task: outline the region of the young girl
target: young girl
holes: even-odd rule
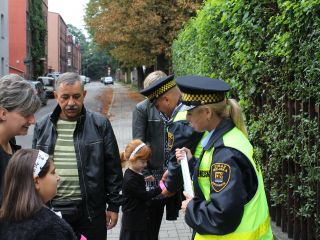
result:
[[[151,191],[146,192],[145,181],[142,172],[151,156],[151,148],[138,139],[132,141],[126,146],[125,151],[121,153],[121,161],[127,161],[128,167],[125,172],[124,175],[122,192],[123,196],[122,212],[123,212],[120,236],[120,240],[146,240],[150,239],[147,234],[148,223],[146,209],[146,202],[152,198],[160,194],[162,191],[161,186]],[[162,182],[163,188],[164,186]]]
[[[27,149],[22,150],[18,150],[12,157],[8,164],[4,180],[4,192],[2,206],[0,210],[0,235],[2,240],[49,240],[53,239],[72,240],[77,239],[71,228],[67,223],[44,205],[55,196],[58,182],[60,178],[56,173],[53,161],[47,154],[39,150]]]

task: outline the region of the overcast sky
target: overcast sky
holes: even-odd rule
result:
[[[59,13],[62,17],[66,24],[71,24],[75,26],[80,29],[87,35],[88,34],[84,32],[84,22],[83,18],[85,13],[85,9],[86,5],[89,1],[90,0],[49,0],[48,3],[48,9],[50,12],[54,12]]]

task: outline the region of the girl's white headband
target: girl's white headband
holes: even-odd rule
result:
[[[142,147],[146,145],[145,143],[141,143],[141,144],[137,146],[131,154],[129,159],[131,159],[133,156],[134,158],[134,156]]]
[[[34,165],[33,176],[36,177],[37,177],[40,172],[46,163],[49,158],[49,155],[46,153],[40,150],[39,150],[37,158]]]

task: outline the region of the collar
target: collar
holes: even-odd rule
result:
[[[215,130],[214,128],[210,133],[209,131],[209,134],[203,139],[201,143],[202,147],[202,148],[206,148],[205,147],[210,139],[212,135]]]
[[[174,110],[173,111],[173,112],[170,119],[169,119],[161,112],[159,112],[161,117],[165,123],[169,123],[173,122],[174,119],[177,114],[180,110],[183,105],[180,99],[179,100]]]
[[[13,153],[14,153],[20,149],[21,149],[21,146],[16,144],[16,139],[15,138],[11,138],[13,139],[9,140],[9,145],[10,143]]]
[[[56,124],[59,119],[59,117],[61,112],[61,108],[58,103],[57,105],[50,116],[51,121]],[[77,121],[80,119],[85,118],[86,112],[86,110],[84,106],[83,107],[81,113]]]
[[[233,119],[227,118],[229,119],[222,120],[215,130],[214,129],[214,134],[210,135],[210,138],[204,148],[203,146],[204,151],[206,151],[212,148],[219,139],[221,139],[224,134],[229,131],[235,126],[232,120]]]

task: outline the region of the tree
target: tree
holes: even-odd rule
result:
[[[148,67],[157,64],[161,70],[168,72],[171,59],[171,45],[173,40],[186,21],[195,14],[195,10],[200,7],[199,1],[178,1],[142,0],[131,0],[127,1],[121,0],[90,0],[87,7],[85,20],[88,26],[89,31],[97,45],[110,48],[110,54],[127,67],[140,66],[144,65]]]
[[[107,76],[107,68],[116,69],[116,61],[111,58],[106,49],[102,49],[98,47],[95,43],[91,41],[87,41],[86,37],[82,31],[76,27],[68,23],[68,31],[74,36],[75,36],[80,45],[80,49],[82,58],[82,70],[84,75],[88,76],[93,79],[97,79],[103,76]]]
[[[116,61],[110,56],[108,52],[104,49],[99,48],[94,42],[90,42],[88,47],[88,51],[83,55],[83,68],[84,74],[94,79],[99,79],[104,76],[108,76],[108,68],[110,68],[111,72],[111,74],[114,73],[117,65]]]
[[[45,55],[45,45],[47,37],[47,33],[46,22],[43,15],[42,5],[42,1],[33,0],[29,0],[29,14],[31,33],[32,44],[31,49],[31,56],[32,68],[31,79],[35,79],[39,76],[43,75],[44,70],[43,67],[43,60],[46,56]]]
[[[88,50],[88,44],[89,44],[83,32],[79,29],[71,24],[67,24],[68,30],[76,39],[79,43],[80,45],[81,53],[82,53]]]

